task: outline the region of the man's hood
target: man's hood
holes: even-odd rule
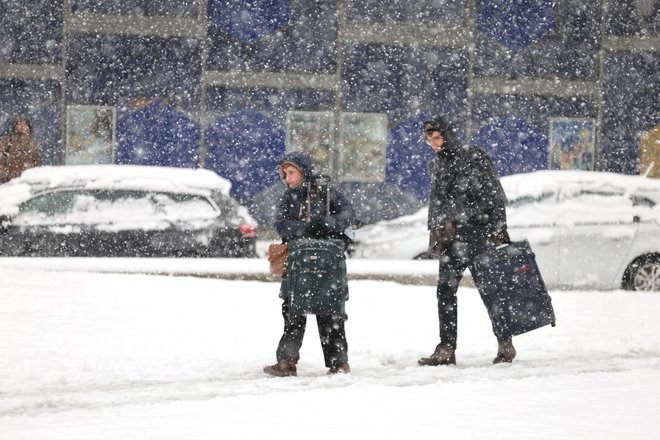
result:
[[[439,115],[431,120],[436,124],[444,139],[443,150],[447,150],[448,152],[455,153],[461,150],[463,146],[458,135],[458,129],[445,115]]]

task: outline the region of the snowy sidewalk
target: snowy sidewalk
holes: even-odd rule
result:
[[[0,268],[34,270],[109,273],[135,273],[180,276],[193,276],[224,279],[268,281],[275,281],[278,279],[269,273],[267,260],[263,258],[247,259],[214,259],[200,258],[196,259],[178,258],[20,258],[2,257],[0,261]],[[349,280],[364,279],[374,279],[386,281],[393,281],[405,284],[417,284],[434,285],[437,280],[438,261],[432,260],[375,260],[347,259],[347,266]],[[470,285],[470,279],[466,277],[465,284]]]
[[[346,326],[352,374],[327,377],[315,322],[309,319],[296,378],[268,378],[260,368],[275,361],[275,349],[283,328],[277,283],[193,277],[71,271],[75,265],[107,269],[111,260],[50,260],[53,269],[65,267],[66,272],[24,268],[44,262],[25,259],[12,262],[22,269],[7,269],[10,260],[0,260],[0,437],[4,440],[155,440],[270,439],[313,438],[317,440],[347,439],[414,440],[460,439],[481,440],[555,440],[559,439],[638,440],[654,439],[660,431],[660,296],[656,292],[594,291],[551,291],[557,317],[557,327],[547,326],[515,338],[518,357],[512,365],[491,365],[496,345],[487,315],[476,289],[459,289],[459,346],[455,367],[419,367],[416,361],[437,345],[437,303],[434,287],[365,280],[352,281]],[[126,259],[123,265],[113,270],[137,270],[143,261]],[[194,260],[196,270],[216,261]]]

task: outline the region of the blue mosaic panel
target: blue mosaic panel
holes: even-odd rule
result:
[[[660,0],[649,0],[647,1],[610,1],[608,4],[608,14],[606,22],[606,33],[620,36],[639,35],[641,34],[658,36],[660,33]]]
[[[475,55],[474,72],[476,76],[491,76],[514,79],[521,77],[539,78],[554,77],[577,79],[591,79],[598,74],[598,64],[600,49],[600,16],[601,0],[563,0],[563,7],[558,9],[553,32],[547,34],[533,44],[520,48],[510,48],[493,38],[488,34],[478,32],[475,37]]]
[[[408,47],[377,45],[359,45],[347,48],[345,67],[345,107],[347,111],[387,113],[390,120],[397,124],[425,110],[435,113],[447,113],[464,115],[467,99],[467,58],[463,52],[439,49],[431,50],[421,50]],[[457,116],[456,120],[463,119]]]
[[[25,115],[32,121],[33,133],[39,144],[42,162],[47,165],[56,165],[60,163],[59,146],[60,103],[61,89],[60,84],[55,81],[41,82],[37,81],[7,80],[0,79],[0,125],[3,134],[9,130],[16,117],[20,115]]]
[[[251,43],[263,37],[272,33],[289,22],[291,11],[291,0],[209,0],[208,7],[208,19],[233,36],[246,43]]]
[[[272,224],[275,200],[283,188],[274,171],[277,162],[285,150],[285,131],[286,115],[289,110],[318,111],[328,111],[334,108],[334,95],[331,91],[286,89],[229,89],[211,86],[207,91],[207,116],[209,123],[205,139],[207,153],[205,167],[212,169],[232,181],[234,195],[245,202],[253,216],[262,224]],[[399,183],[412,191],[415,181],[422,182],[421,198],[428,191],[427,160],[422,157],[411,157],[412,149],[417,149],[424,155],[431,151],[426,145],[420,144],[419,129],[423,116],[413,121],[398,123],[397,137],[394,144],[388,144],[388,176],[385,182],[365,185],[353,182],[340,182],[336,183],[354,203],[359,217],[366,222],[373,222],[383,218],[391,218],[412,212],[420,206],[421,202],[416,196],[400,188]],[[408,145],[400,150],[397,141]],[[397,175],[404,175],[403,179],[398,179]]]
[[[488,95],[475,97],[473,105],[473,131],[472,142],[488,151],[495,162],[499,173],[505,175],[548,168],[548,144],[549,124],[550,118],[596,118],[596,103],[589,98],[585,97],[522,96]]]
[[[473,135],[473,143],[480,146],[486,150],[495,163],[498,174],[502,176],[539,170],[548,168],[548,137],[536,127],[528,123],[523,119],[513,116],[507,116],[483,127]]]
[[[276,124],[285,126],[288,110],[317,111],[327,111],[332,110],[335,104],[335,96],[332,90],[314,89],[290,89],[256,88],[245,89],[241,88],[208,87],[206,94],[206,116],[213,119],[250,108],[266,116]]]
[[[285,132],[283,127],[272,122],[269,118],[254,110],[245,109],[217,119],[211,122],[205,132],[205,140],[207,153],[204,167],[215,171],[232,182],[232,195],[240,200],[245,200],[262,190],[277,179],[276,167],[279,159],[284,153],[285,147]]]
[[[193,111],[199,107],[199,99],[201,75],[201,52],[198,40],[183,38],[134,37],[85,34],[72,36],[70,43],[67,82],[67,101],[79,104],[93,104],[114,105],[125,97],[157,98],[166,97],[170,103],[180,108]]]
[[[45,0],[24,0],[20,1],[5,1],[0,4],[0,62],[23,63],[59,63],[61,55],[62,21],[63,21],[62,2],[56,2]]]
[[[638,174],[639,163],[640,133],[650,130],[660,123],[660,58],[659,52],[645,53],[625,53],[615,52],[607,55],[604,63],[606,67],[603,80],[603,117],[601,127],[601,158],[603,170],[632,174]]]
[[[520,0],[513,2],[509,0],[477,0],[477,26],[478,30],[490,36],[507,47],[515,51],[523,48],[550,32],[554,29],[556,16],[556,0]]]
[[[336,11],[336,0],[317,0],[313,2],[265,1],[254,2],[216,1],[210,0],[209,5],[209,27],[208,31],[209,53],[206,65],[213,70],[292,71],[326,73],[335,71]],[[260,12],[257,6],[268,9]],[[265,7],[271,5],[270,9]]]
[[[430,189],[430,177],[428,173],[428,162],[434,157],[434,153],[424,140],[422,129],[424,121],[431,119],[436,116],[425,112],[393,128],[390,133],[387,149],[387,166],[386,171],[387,181],[396,185],[404,191],[422,201],[428,200]]]
[[[451,115],[461,131],[466,117],[467,89],[467,57],[464,52],[450,49],[425,49],[379,45],[358,45],[347,48],[345,106],[347,111],[387,113],[390,124],[390,133],[388,138],[386,180],[421,202],[428,198],[429,180],[427,164],[433,154],[420,134],[423,121],[439,114]]]
[[[118,120],[116,126],[116,163],[121,164],[150,165],[197,168],[199,160],[198,152],[199,148],[199,125],[182,113],[170,106],[159,102],[156,102],[143,109],[132,113]]]
[[[167,0],[72,0],[71,4],[72,12],[77,13],[113,14],[124,15],[133,14],[151,16],[173,16],[196,17],[198,11],[197,0],[179,0],[175,1]]]
[[[212,169],[233,182],[233,194],[244,201],[272,185],[277,176],[273,173],[274,164],[285,151],[285,127],[288,110],[319,111],[328,111],[334,107],[334,92],[326,90],[256,88],[258,89],[235,89],[219,87],[208,87],[206,96],[207,106],[206,110],[207,124],[205,143],[207,151],[205,166]],[[243,168],[233,168],[234,164],[240,164]]]

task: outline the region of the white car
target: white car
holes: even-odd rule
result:
[[[68,166],[47,166],[28,169],[20,176],[0,186],[0,256],[58,257],[63,256],[89,257],[255,257],[256,224],[245,208],[230,196],[231,183],[210,170],[130,165],[72,165]]]
[[[503,177],[501,181],[509,201],[507,208],[508,230],[512,240],[529,239],[544,279],[548,288],[584,288],[603,289],[660,290],[660,180],[605,172],[577,171],[539,171]],[[426,207],[413,214],[359,228],[352,254],[354,258],[385,259],[405,259],[424,258],[428,243],[427,211]]]

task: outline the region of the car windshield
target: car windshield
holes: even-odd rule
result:
[[[20,205],[18,214],[13,223],[20,226],[37,225],[87,224],[94,225],[114,225],[118,227],[149,228],[160,228],[176,223],[215,219],[218,215],[216,208],[204,197],[193,194],[170,193],[129,190],[76,190],[72,189],[45,193],[37,196]]]

